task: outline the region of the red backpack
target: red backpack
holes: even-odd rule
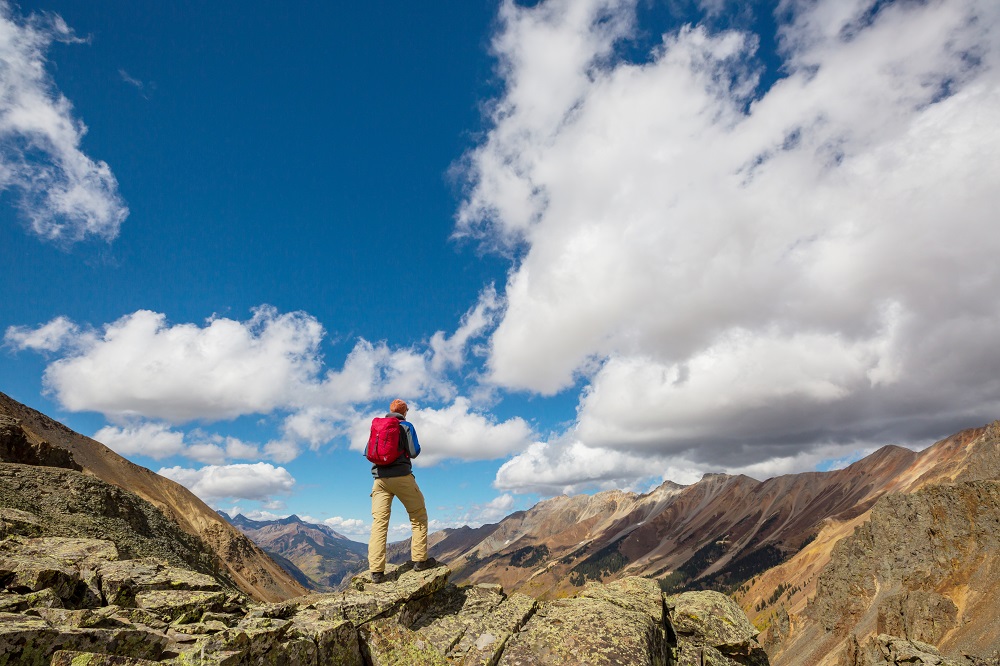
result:
[[[377,417],[372,420],[371,432],[366,450],[366,458],[376,465],[387,465],[392,463],[400,456],[401,452],[399,444],[400,440],[400,420],[394,417]]]

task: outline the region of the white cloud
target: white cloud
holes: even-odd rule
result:
[[[6,344],[18,350],[31,350],[41,352],[54,352],[60,350],[68,341],[78,338],[81,334],[79,327],[67,318],[60,316],[35,329],[22,326],[11,326],[6,330],[4,339]]]
[[[459,327],[452,336],[446,337],[443,331],[438,331],[432,337],[429,344],[432,353],[431,366],[437,373],[449,368],[460,368],[464,362],[465,352],[470,340],[480,335],[494,324],[496,313],[502,307],[494,286],[489,285],[480,295],[477,304],[463,316]]]
[[[593,490],[621,489],[638,490],[648,484],[649,479],[669,480],[684,484],[691,483],[700,478],[703,472],[686,461],[659,456],[625,452],[608,448],[592,447],[571,439],[562,439],[549,442],[537,442],[501,466],[497,473],[494,485],[497,489],[521,493],[535,493],[545,496],[576,493]]]
[[[158,460],[177,455],[208,464],[220,465],[231,459],[254,459],[260,454],[257,446],[234,437],[207,433],[199,429],[186,433],[170,429],[168,425],[163,423],[141,422],[121,426],[104,426],[92,437],[120,454],[127,457],[141,455]]]
[[[296,481],[286,469],[261,462],[252,464],[210,465],[197,469],[191,469],[178,466],[160,469],[157,473],[183,485],[205,501],[217,501],[225,498],[259,500],[268,500],[273,495],[291,493]]]
[[[231,459],[251,459],[256,458],[259,454],[258,448],[255,444],[246,442],[234,437],[223,437],[216,435],[215,437],[219,437],[225,442],[225,449],[227,457]]]
[[[435,396],[448,399],[455,390],[442,376],[431,368],[429,355],[415,348],[392,348],[384,342],[375,344],[359,338],[341,370],[328,372],[320,389],[324,394],[340,396],[342,403],[366,403],[378,399],[390,399],[400,396]]]
[[[99,411],[112,421],[129,422],[137,418],[156,419],[176,424],[196,419],[212,421],[256,413],[285,412],[280,435],[263,446],[263,454],[276,463],[292,462],[306,445],[314,451],[340,436],[351,437],[355,448],[362,450],[371,416],[359,417],[358,407],[371,411],[371,404],[402,396],[413,405],[423,399],[450,399],[456,390],[444,373],[461,365],[468,342],[488,328],[499,305],[492,289],[486,289],[452,336],[436,335],[427,349],[401,348],[359,339],[339,370],[324,370],[320,344],[325,333],[316,318],[301,312],[282,314],[267,306],[258,307],[247,322],[214,316],[202,326],[187,323],[171,324],[164,314],[140,310],[98,329],[83,329],[62,316],[36,328],[8,328],[5,341],[14,348],[56,352],[61,355],[49,364],[43,377],[46,388],[66,409]],[[421,409],[420,432],[430,446],[421,459],[431,464],[445,457],[469,459],[499,458],[524,447],[533,433],[521,417],[499,422],[480,410],[472,410],[468,398],[458,397],[448,407]],[[232,459],[251,459],[260,455],[256,445],[194,431],[182,453],[204,463],[219,464]]]
[[[123,456],[143,455],[158,460],[183,453],[186,449],[183,432],[171,431],[167,425],[160,423],[143,423],[138,425],[121,427],[109,426],[102,428],[93,435],[93,439],[97,440]]]
[[[440,409],[412,406],[406,418],[415,426],[421,446],[421,456],[414,461],[416,465],[432,465],[446,458],[456,458],[466,460],[486,460],[500,458],[522,449],[532,441],[533,431],[526,421],[517,416],[499,423],[489,415],[472,410],[470,400],[458,396],[451,405]],[[352,426],[351,448],[362,452],[367,444],[370,429],[371,415],[358,417]]]
[[[292,404],[314,380],[320,365],[317,348],[324,332],[318,321],[303,313],[279,314],[272,308],[260,307],[247,323],[216,317],[202,327],[191,324],[169,324],[163,314],[140,310],[105,326],[102,334],[88,334],[77,340],[74,349],[48,366],[44,376],[45,385],[67,409],[99,411],[113,419],[137,415],[179,422],[200,418],[230,418],[253,412],[268,412],[279,406]]]
[[[343,415],[340,410],[331,409],[320,407],[307,407],[290,415],[284,420],[283,429],[286,435],[293,441],[298,440],[307,442],[313,450],[326,443],[342,432],[342,423],[350,417]]]
[[[784,454],[777,447],[772,455],[761,460],[759,456],[748,458],[755,461],[748,464],[729,465],[708,457],[693,459],[684,458],[692,452],[677,453],[646,450],[625,451],[617,449],[588,446],[575,439],[563,438],[552,442],[536,443],[504,464],[498,472],[494,484],[498,489],[519,493],[534,493],[546,496],[577,493],[598,490],[621,489],[645,493],[666,480],[684,485],[695,483],[707,472],[717,472],[735,475],[743,474],[759,480],[781,475],[836,468],[840,460],[852,462],[880,448],[868,442],[821,443],[810,449]]]
[[[321,523],[346,536],[351,536],[368,538],[371,528],[369,524],[362,520],[358,519],[345,518],[338,516],[319,521],[309,521]]]
[[[658,455],[662,464],[739,469],[798,458],[800,452],[826,445],[921,439],[991,418],[1000,410],[1000,348],[984,341],[1000,338],[1000,240],[992,211],[1000,207],[1000,127],[1000,5],[986,0],[882,4],[829,1],[787,3],[780,34],[785,77],[758,95],[757,36],[688,26],[665,36],[644,62],[628,62],[613,54],[616,42],[635,33],[633,2],[549,0],[530,7],[504,2],[494,47],[505,86],[484,141],[464,158],[470,189],[459,214],[457,233],[477,236],[488,246],[520,247],[502,297],[506,306],[489,342],[488,380],[501,387],[551,395],[585,379],[577,424],[555,443],[534,445],[499,470],[498,488],[559,488],[611,479],[620,484],[643,474],[643,456]]]
[[[4,147],[0,155],[0,190],[15,190],[19,196],[18,206],[30,230],[44,239],[66,243],[78,241],[91,235],[110,240],[116,237],[129,212],[118,192],[118,183],[109,166],[103,161],[94,161],[80,150],[81,141],[88,128],[74,116],[71,102],[59,92],[46,70],[46,51],[53,42],[81,42],[59,15],[33,14],[25,18],[16,16],[9,3],[0,1],[0,61],[3,65],[0,77],[0,139]]]
[[[489,523],[493,523],[498,522],[511,513],[515,505],[515,498],[507,492],[495,498],[489,502],[483,505],[478,505],[473,508],[469,521],[465,523],[474,526]]]
[[[224,464],[226,460],[225,450],[221,447],[215,444],[203,441],[189,445],[184,452],[185,457],[205,464],[220,465]]]
[[[229,460],[239,459],[246,460],[257,459],[260,455],[260,451],[257,445],[243,441],[235,437],[206,432],[196,429],[190,433],[191,443],[183,453],[185,457],[208,464],[220,465]]]
[[[282,463],[287,463],[297,458],[300,453],[300,446],[294,441],[285,439],[283,440],[273,440],[267,443],[264,447],[264,452],[267,457],[275,462]]]
[[[474,504],[470,507],[456,507],[450,512],[447,507],[440,507],[432,513],[437,516],[429,520],[429,531],[458,528],[463,526],[478,527],[488,523],[497,523],[512,512],[516,504],[515,496],[505,493],[484,504]]]
[[[350,406],[402,396],[412,400],[424,397],[450,398],[455,388],[432,366],[431,351],[358,340],[340,370],[324,370],[320,346],[325,330],[315,318],[305,312],[281,313],[270,306],[260,306],[246,322],[215,316],[203,325],[168,322],[165,314],[140,310],[103,326],[101,330],[83,329],[63,316],[35,328],[9,327],[4,342],[17,350],[59,352],[61,356],[48,365],[44,377],[45,386],[65,408],[75,411],[98,411],[114,421],[138,416],[178,423],[199,419],[211,421],[279,410],[290,412],[284,426],[286,434],[315,448],[342,432],[354,416]],[[449,354],[462,354],[454,340],[472,335],[468,328],[482,328],[477,319],[483,305],[468,316],[462,330],[445,343]]]

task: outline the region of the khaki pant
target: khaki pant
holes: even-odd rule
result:
[[[410,475],[375,479],[371,495],[373,521],[369,545],[369,569],[373,572],[384,572],[386,563],[386,544],[392,501],[395,496],[401,500],[409,516],[412,528],[411,549],[411,559],[415,562],[427,560],[427,545],[428,519],[423,495],[417,485],[414,476]]]

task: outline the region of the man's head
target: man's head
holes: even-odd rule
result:
[[[390,412],[394,412],[405,416],[408,410],[408,406],[403,400],[399,399],[394,399],[390,405]]]

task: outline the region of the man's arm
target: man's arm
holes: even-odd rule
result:
[[[404,428],[406,436],[406,441],[407,453],[410,458],[415,458],[420,454],[421,448],[418,440],[416,431],[412,424],[404,420],[399,424]]]

